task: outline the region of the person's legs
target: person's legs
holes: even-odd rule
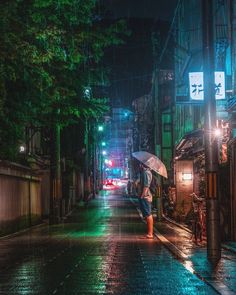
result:
[[[151,210],[151,203],[147,201],[147,200],[143,198],[139,198],[139,201],[140,209],[144,218],[146,219],[147,227],[147,238],[153,238],[153,218]]]
[[[139,198],[139,207],[142,213],[143,218],[146,218],[147,213],[146,212],[144,203],[143,199]]]
[[[147,225],[147,237],[149,238],[153,238],[153,217],[154,216],[150,215],[146,217]]]

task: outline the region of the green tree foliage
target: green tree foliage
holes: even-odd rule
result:
[[[99,83],[100,75],[98,74],[99,62],[103,57],[104,49],[111,45],[122,43],[122,37],[126,31],[125,23],[120,21],[106,28],[96,16],[96,0],[9,0],[0,2],[0,142],[0,158],[14,159],[19,141],[24,137],[25,126],[34,126],[41,127],[48,126],[54,121],[64,126],[74,122],[84,116],[97,118],[108,110],[106,99],[84,95],[84,87],[95,83]]]

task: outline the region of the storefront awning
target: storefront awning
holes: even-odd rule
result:
[[[188,158],[192,156],[196,153],[204,150],[203,142],[204,132],[202,129],[198,129],[193,131],[192,131],[185,134],[177,145],[176,148],[176,155],[178,158]]]

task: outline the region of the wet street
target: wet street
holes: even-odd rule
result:
[[[223,252],[223,258],[217,270],[213,271],[206,261],[204,252],[206,248],[193,246],[189,239],[190,234],[165,223],[156,225],[156,235],[154,240],[145,240],[145,224],[142,220],[136,207],[137,200],[129,198],[116,191],[104,191],[100,196],[91,201],[87,207],[80,206],[67,218],[63,224],[53,226],[43,225],[21,234],[0,240],[0,294],[69,294],[136,294],[234,294],[232,290],[236,290],[236,257],[233,253]],[[224,269],[228,268],[228,279],[224,274]]]

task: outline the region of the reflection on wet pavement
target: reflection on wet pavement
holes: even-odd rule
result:
[[[122,195],[112,195],[109,191],[92,201],[87,208],[80,207],[69,217],[65,223],[60,225],[39,227],[21,235],[0,241],[0,265],[1,269],[0,286],[0,294],[115,294],[136,294],[217,294],[213,289],[194,275],[191,270],[191,262],[186,268],[177,260],[170,253],[158,239],[148,240],[144,239],[145,227],[130,200]]]

